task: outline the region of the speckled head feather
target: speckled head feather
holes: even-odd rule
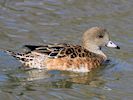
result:
[[[105,46],[112,47],[119,49],[119,47],[114,44],[109,38],[109,34],[106,29],[99,27],[93,27],[89,29],[83,34],[82,43],[82,45],[77,45],[58,43],[43,45],[38,46],[30,45],[24,45],[30,50],[27,52],[22,54],[20,53],[16,53],[9,51],[5,51],[20,61],[24,66],[24,68],[31,68],[44,69],[44,68],[48,70],[62,70],[80,72],[88,72],[100,66],[107,58],[105,54],[101,51],[101,47]]]

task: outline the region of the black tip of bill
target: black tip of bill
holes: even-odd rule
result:
[[[114,48],[119,49],[121,48],[118,46]]]

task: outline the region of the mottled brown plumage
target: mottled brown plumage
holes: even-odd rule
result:
[[[118,49],[119,47],[114,44],[114,43],[110,41],[108,31],[100,27],[94,27],[88,30],[83,34],[82,45],[76,45],[59,43],[44,45],[37,46],[31,45],[24,45],[30,50],[27,52],[22,54],[16,53],[9,51],[5,51],[9,54],[18,59],[23,64],[25,68],[35,68],[39,69],[56,70],[62,70],[80,72],[88,72],[100,66],[107,58],[105,54],[101,51],[101,47],[105,46],[114,47]]]

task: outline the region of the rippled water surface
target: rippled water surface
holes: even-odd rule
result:
[[[99,69],[93,72],[84,74],[77,74],[68,72],[64,72],[54,71],[46,72],[42,70],[34,70],[24,71],[17,68],[22,65],[13,58],[9,56],[2,52],[0,52],[0,99],[3,100],[133,100],[133,1],[131,0],[0,0],[0,50],[7,49],[17,51],[21,51],[24,44],[40,44],[48,42],[72,43],[79,44],[83,32],[87,29],[93,26],[101,26],[107,28],[113,40],[119,44],[121,48],[120,50],[108,49],[104,49],[104,50],[111,60],[110,64],[106,65],[103,69]]]

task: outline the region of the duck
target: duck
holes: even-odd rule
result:
[[[28,51],[21,53],[17,53],[12,51],[6,50],[4,51],[11,56],[12,56],[21,62],[23,66],[21,66],[25,69],[45,69],[49,71],[52,70],[68,71],[77,72],[89,72],[93,70],[102,66],[103,62],[104,62],[108,59],[105,53],[103,53],[102,48],[105,47],[111,47],[116,49],[120,49],[120,47],[110,40],[109,32],[105,29],[106,28],[95,26],[97,27],[92,27],[88,29],[85,33],[83,33],[81,45],[74,44],[60,43],[54,43],[39,45],[24,45],[24,47],[28,48]]]

